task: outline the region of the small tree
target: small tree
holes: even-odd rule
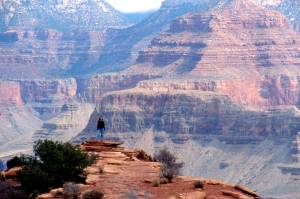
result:
[[[35,155],[39,158],[42,163],[42,169],[48,173],[54,181],[54,186],[61,186],[65,182],[84,182],[84,169],[91,164],[90,158],[87,153],[82,152],[79,148],[74,146],[69,143],[53,142],[54,141],[45,140],[43,141],[38,141],[34,148]]]
[[[84,169],[92,163],[90,156],[86,153],[82,151],[78,148],[68,143],[63,143],[46,140],[44,141],[39,141],[35,144],[34,149],[35,156],[22,156],[19,158],[13,158],[11,165],[14,166],[22,166],[22,169],[18,176],[18,178],[24,191],[28,194],[34,195],[48,191],[53,188],[61,187],[65,182],[84,182],[85,178]]]
[[[156,155],[155,153],[154,160],[159,162],[162,164],[160,172],[161,172],[161,177],[165,178],[170,182],[172,182],[173,179],[180,174],[180,171],[183,166],[183,163],[181,162],[177,162],[177,157],[175,156],[165,148],[161,150]]]

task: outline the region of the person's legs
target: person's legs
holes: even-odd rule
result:
[[[96,135],[96,139],[99,140],[101,139],[101,129],[98,129]]]
[[[101,141],[103,141],[104,135],[104,128],[103,128],[101,129],[100,130],[100,135]]]

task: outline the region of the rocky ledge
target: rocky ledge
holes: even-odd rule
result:
[[[171,199],[214,199],[218,198],[235,199],[250,199],[259,198],[258,194],[247,188],[241,185],[230,185],[220,181],[193,177],[178,176],[173,183],[158,185],[160,186],[155,187],[152,182],[159,179],[160,164],[156,162],[151,162],[151,157],[140,151],[132,151],[119,146],[123,143],[117,143],[90,141],[87,141],[79,146],[84,150],[97,156],[97,158],[94,164],[86,169],[87,174],[86,185],[80,185],[80,192],[82,193],[87,190],[94,190],[101,191],[107,199],[122,198],[128,194],[129,192],[134,193],[140,198]],[[63,198],[63,192],[65,191],[62,188],[53,190],[49,193],[39,196],[40,199]],[[194,182],[201,180],[204,184],[203,190],[194,188]]]

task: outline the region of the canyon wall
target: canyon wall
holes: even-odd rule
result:
[[[99,115],[104,115],[107,123],[107,129],[112,132],[139,132],[148,129],[152,129],[155,131],[165,131],[172,135],[181,134],[189,134],[193,135],[197,134],[226,136],[233,137],[274,137],[291,138],[296,135],[296,132],[300,131],[299,118],[299,112],[297,108],[292,108],[281,110],[265,111],[243,107],[231,101],[227,96],[217,94],[212,92],[190,91],[176,91],[172,92],[164,91],[154,91],[139,89],[128,90],[110,93],[104,96],[96,111],[92,116],[90,122],[85,130],[87,132],[95,132],[96,128],[96,120]]]
[[[235,0],[219,8],[207,13],[196,13],[188,14],[178,18],[171,23],[170,28],[153,38],[149,46],[140,52],[135,65],[124,71],[145,74],[162,74],[162,78],[142,81],[134,88],[105,94],[100,100],[98,109],[91,117],[90,122],[85,131],[90,132],[95,130],[96,118],[102,114],[107,118],[108,129],[113,132],[137,132],[152,128],[156,131],[163,131],[173,134],[185,133],[190,134],[208,134],[229,136],[262,137],[276,137],[293,139],[299,130],[298,118],[300,63],[299,51],[300,47],[300,35],[291,28],[287,19],[279,12],[266,9],[246,0]]]
[[[137,74],[115,73],[109,73],[111,74],[96,75],[89,78],[79,79],[78,77],[77,82],[78,87],[77,94],[78,98],[86,102],[94,103],[98,103],[101,99],[102,96],[106,93],[113,91],[121,90],[130,88],[134,88],[140,82],[144,80],[156,78],[161,77],[161,75],[156,75],[156,76],[149,74]]]
[[[96,61],[100,54],[104,39],[104,33],[100,32],[71,31],[64,33],[50,29],[45,30],[29,31],[20,30],[16,30],[0,33],[0,67],[1,73],[0,78],[3,79],[38,78],[46,77],[61,76],[64,72],[75,73],[79,71],[85,71],[90,65]],[[83,64],[85,67],[82,68]]]

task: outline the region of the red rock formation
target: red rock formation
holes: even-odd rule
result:
[[[105,198],[113,199],[116,198],[122,198],[131,191],[136,193],[138,197],[156,199],[179,199],[183,198],[188,199],[220,198],[233,199],[254,199],[259,198],[259,195],[245,186],[239,185],[233,186],[220,181],[215,180],[181,176],[176,178],[173,183],[165,184],[161,184],[157,187],[153,186],[152,182],[160,178],[159,172],[160,164],[156,162],[148,162],[139,160],[134,156],[135,152],[104,142],[104,143],[92,141],[94,142],[85,142],[81,147],[88,152],[92,152],[98,156],[96,163],[86,169],[87,175],[86,185],[80,185],[80,195],[84,194],[84,191],[93,189],[104,193]],[[41,199],[63,198],[63,190],[59,189],[56,189],[47,194],[43,194],[37,198]],[[198,180],[203,181],[204,185],[203,189],[198,189],[194,187],[194,182]]]
[[[139,82],[136,88],[105,94],[100,102],[99,109],[91,117],[90,123],[86,129],[87,132],[93,132],[96,118],[100,113],[106,115],[109,129],[114,132],[137,132],[151,128],[155,131],[163,131],[174,134],[178,133],[197,134],[213,134],[229,136],[267,136],[290,137],[295,135],[300,128],[296,121],[299,120],[298,109],[294,107],[299,105],[299,82],[300,76],[299,63],[300,35],[289,27],[287,20],[279,12],[267,10],[247,0],[235,0],[224,7],[205,14],[189,14],[178,19],[173,23],[168,31],[157,36],[146,50],[142,51],[137,60],[138,64],[126,71],[147,74],[145,73],[167,75],[163,78]]]
[[[139,66],[133,66],[134,70],[143,70],[152,71],[148,68],[155,68],[156,71],[177,73],[180,79],[191,79],[198,83],[193,84],[204,84],[209,81],[214,84],[213,90],[201,87],[197,90],[208,90],[227,95],[236,103],[263,108],[274,108],[274,106],[293,105],[298,105],[299,95],[299,83],[300,69],[299,71],[300,57],[299,51],[300,45],[300,35],[289,27],[288,21],[283,15],[278,12],[265,9],[260,7],[248,0],[235,0],[226,6],[206,14],[189,14],[174,21],[167,32],[161,34],[154,39],[148,49],[141,52],[137,61]],[[172,82],[171,90],[176,87],[180,90],[183,86],[174,86],[175,84],[180,85],[175,78]]]

